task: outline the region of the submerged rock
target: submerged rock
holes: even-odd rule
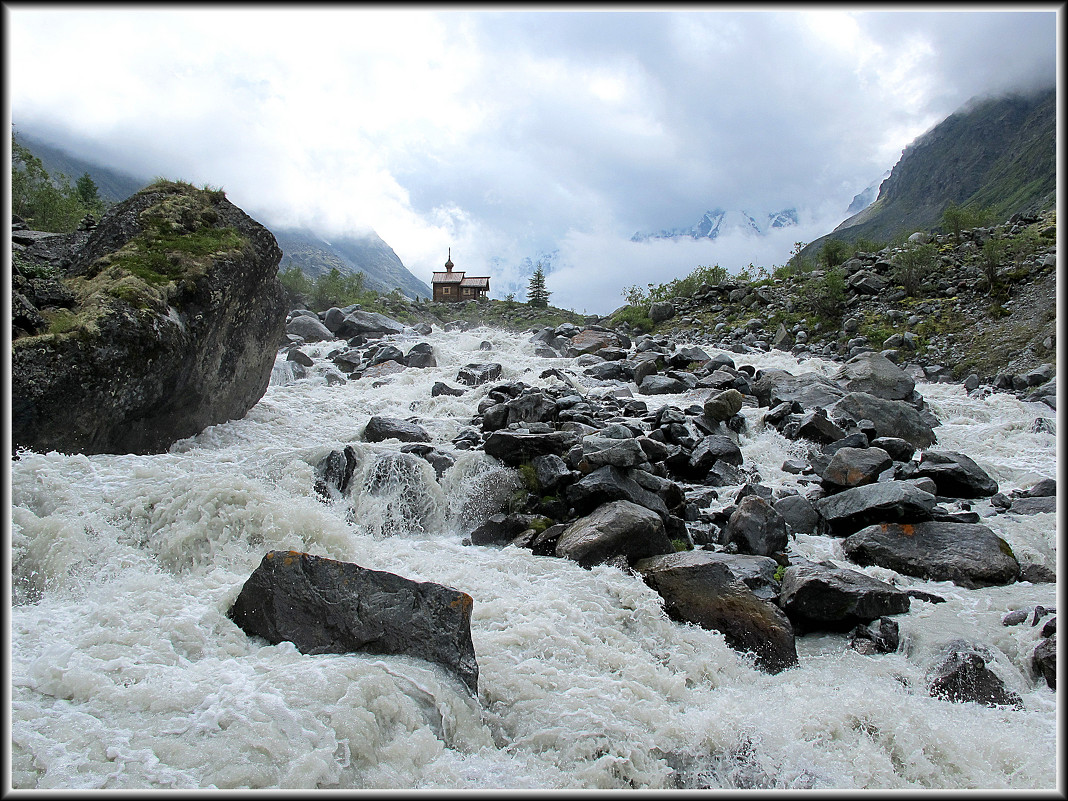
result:
[[[760,668],[768,673],[777,673],[798,664],[793,628],[787,616],[774,604],[760,598],[735,575],[731,568],[715,555],[704,551],[689,551],[653,557],[639,561],[635,566],[646,582],[664,598],[666,614],[674,620],[693,623],[703,628],[721,632],[729,645],[736,650],[753,653]]]
[[[388,439],[394,438],[404,442],[429,442],[431,438],[428,432],[417,424],[398,419],[378,416],[372,416],[365,427],[364,438],[367,442],[378,442]]]
[[[989,706],[1000,705],[1022,707],[1021,699],[1017,694],[1006,688],[1001,678],[986,666],[992,657],[984,647],[958,640],[946,645],[939,660],[928,673],[928,689],[931,696],[957,703],[974,702]]]
[[[417,582],[389,573],[296,551],[270,551],[245,583],[227,616],[248,634],[260,636],[272,643],[290,641],[304,654],[349,653],[404,654],[442,665],[454,672],[473,693],[477,693],[478,667],[471,637],[470,623],[473,600],[470,595],[437,583]]]

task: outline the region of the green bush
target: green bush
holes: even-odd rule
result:
[[[826,267],[832,269],[840,265],[845,261],[849,251],[849,246],[844,241],[833,239],[829,239],[824,242],[820,252],[820,259]]]
[[[989,291],[994,292],[998,284],[1001,265],[1005,257],[1006,247],[1004,240],[992,238],[983,243],[981,263]]]
[[[613,324],[618,325],[626,322],[630,327],[643,333],[647,333],[652,330],[654,324],[648,314],[646,306],[627,306],[623,308],[612,317]]]
[[[909,243],[892,257],[892,264],[891,277],[895,282],[903,287],[907,295],[912,296],[916,295],[921,284],[929,278],[935,266],[937,255],[937,247],[932,243],[923,244]]]
[[[96,188],[87,174],[80,178],[76,186],[72,186],[65,175],[51,176],[44,167],[42,161],[13,137],[12,142],[11,183],[11,212],[25,220],[31,228],[49,232],[61,233],[74,231],[81,220],[88,214],[101,215],[107,207],[95,194]]]
[[[815,278],[810,278],[806,283],[802,292],[807,308],[816,316],[827,320],[836,321],[840,320],[844,312],[846,296],[846,287],[844,271],[840,268],[826,270],[822,276]]]

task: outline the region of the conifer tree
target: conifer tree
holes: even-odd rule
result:
[[[543,308],[548,306],[548,300],[551,293],[545,289],[545,277],[541,263],[539,262],[528,284],[527,296],[528,298],[527,302],[529,306]]]

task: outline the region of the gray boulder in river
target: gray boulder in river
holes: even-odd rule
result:
[[[296,551],[270,551],[246,581],[227,615],[246,633],[260,636],[272,643],[290,641],[304,654],[335,654],[359,652],[379,654],[403,654],[438,663],[453,671],[473,693],[477,692],[478,668],[469,626],[474,599],[466,593],[436,583],[413,581],[397,575]]]

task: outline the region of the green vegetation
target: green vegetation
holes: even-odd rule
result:
[[[365,277],[362,272],[352,273],[342,273],[338,268],[332,268],[329,272],[314,279],[309,278],[298,266],[293,265],[279,273],[279,279],[288,294],[290,307],[304,307],[316,310],[325,310],[332,307],[341,307],[357,304],[365,307],[378,304],[379,294],[365,287]]]
[[[676,278],[665,284],[655,285],[651,283],[647,284],[648,290],[643,290],[635,285],[624,287],[623,296],[631,306],[647,305],[652,302],[665,301],[678,297],[691,297],[704,284],[714,286],[728,279],[728,271],[718,265],[700,266],[683,279]]]
[[[527,291],[528,305],[537,308],[546,308],[548,305],[548,299],[551,294],[545,287],[545,278],[542,264],[539,262],[529,282]]]
[[[96,186],[88,174],[83,175],[73,187],[65,175],[51,176],[44,167],[42,161],[12,136],[11,189],[11,214],[21,217],[31,229],[57,233],[73,232],[81,220],[88,214],[99,216],[107,209],[104,203],[99,197]]]
[[[622,308],[611,317],[611,324],[616,325],[627,324],[633,329],[643,333],[647,333],[652,330],[654,324],[648,314],[648,305],[629,305]]]
[[[832,269],[842,264],[846,259],[849,252],[849,246],[846,242],[836,239],[828,239],[824,243],[820,251],[820,259],[828,269]],[[800,259],[800,249],[797,254],[797,258]]]
[[[1000,268],[1006,254],[1006,244],[1004,240],[992,238],[983,243],[981,264],[989,292],[993,293],[997,289]]]
[[[776,568],[773,574],[773,579],[777,582],[782,582],[783,577],[787,566],[779,564]]]
[[[908,296],[915,297],[920,287],[932,274],[938,255],[937,247],[931,243],[920,244],[916,243],[909,243],[892,257],[892,263],[891,278],[898,284],[903,287]]]
[[[136,277],[149,286],[162,286],[179,279],[199,276],[216,256],[229,252],[238,251],[248,246],[247,240],[232,226],[216,226],[219,216],[216,206],[226,197],[222,190],[209,188],[198,189],[187,183],[159,179],[140,193],[163,193],[163,198],[140,213],[141,232],[118,250],[99,259],[91,265],[85,276],[90,279],[106,271],[113,278],[120,278],[122,272]]]
[[[887,243],[873,240],[864,237],[860,237],[853,242],[851,249],[853,257],[859,253],[876,253],[886,247]]]
[[[951,233],[956,243],[961,244],[961,231],[990,224],[994,214],[990,208],[982,208],[972,205],[962,207],[951,201],[944,209],[941,218],[941,226],[944,233]]]
[[[670,540],[675,552],[689,551],[693,549],[693,545],[686,540],[679,538]]]
[[[836,326],[844,312],[846,296],[846,285],[844,271],[839,267],[825,271],[822,276],[810,279],[806,284],[803,290],[804,301],[811,313],[824,321],[832,322]]]

